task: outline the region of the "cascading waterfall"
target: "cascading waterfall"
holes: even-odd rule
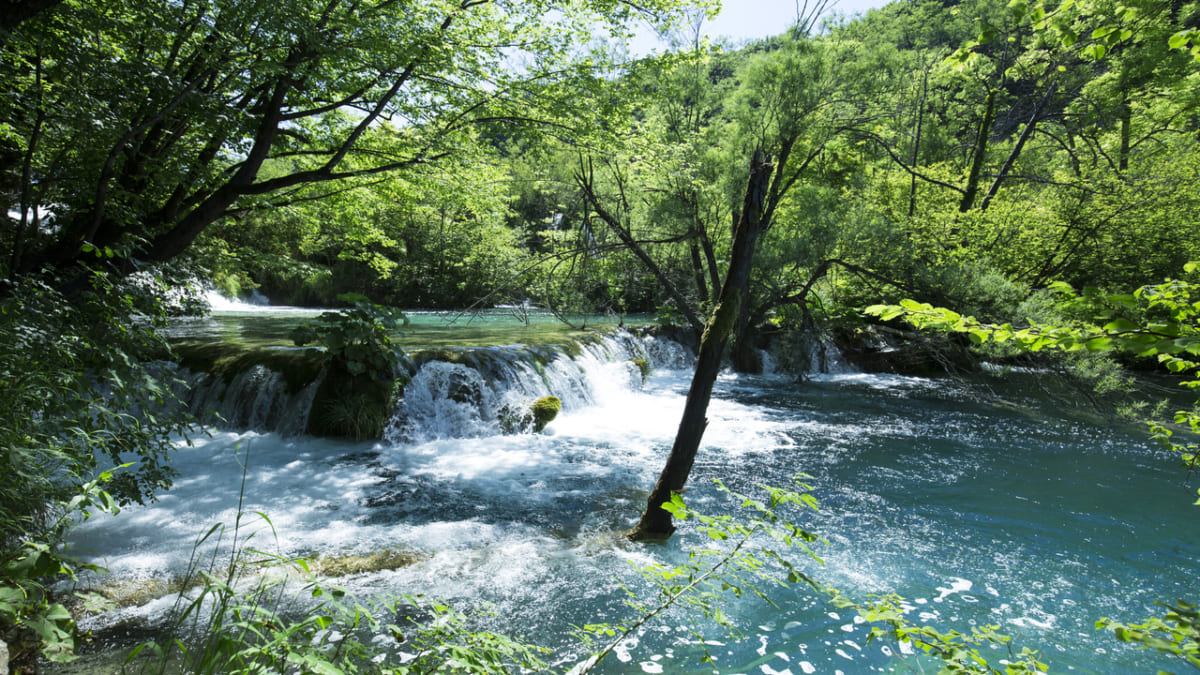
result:
[[[253,312],[269,305],[271,300],[254,288],[245,300],[229,298],[214,289],[210,289],[204,292],[204,297],[213,311],[230,312]]]
[[[690,364],[691,354],[678,343],[618,330],[586,340],[544,345],[520,345],[416,351],[402,355],[401,371],[411,373],[386,429],[386,439],[393,443],[446,438],[472,437],[503,432],[505,419],[520,414],[538,397],[557,396],[567,411],[591,405],[610,393],[638,387],[642,376],[637,360],[644,360],[654,367],[676,369]],[[323,370],[300,389],[289,385],[283,373],[257,363],[233,375],[223,373],[185,372],[180,397],[205,422],[222,428],[273,432],[288,436],[304,432]]]
[[[828,333],[823,331],[817,331],[813,339],[809,339],[809,372],[815,374],[845,374],[858,372],[846,359],[842,352]]]
[[[282,373],[262,365],[255,365],[226,379],[223,375],[200,372],[183,372],[183,385],[177,395],[203,422],[221,428],[275,432],[287,436],[303,433],[306,427],[312,404],[320,379],[314,380],[298,391],[292,391]]]
[[[691,358],[680,344],[648,337],[640,338],[622,330],[590,342],[532,347],[522,345],[474,349],[456,354],[458,362],[428,360],[418,366],[404,389],[403,398],[388,426],[387,439],[393,443],[497,434],[504,430],[505,419],[520,415],[535,400],[546,395],[560,398],[564,411],[578,410],[616,392],[638,388],[643,376],[636,360],[646,360],[656,367],[675,367]]]
[[[859,372],[847,359],[831,335],[820,327],[813,326],[803,330],[787,334],[774,345],[773,349],[762,353],[763,373],[770,374],[782,370],[806,377],[817,375],[840,375]]]

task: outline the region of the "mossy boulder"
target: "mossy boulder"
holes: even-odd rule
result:
[[[555,396],[545,396],[536,400],[531,406],[530,410],[532,417],[534,431],[539,432],[543,430],[548,424],[556,418],[561,409],[561,400]]]
[[[317,572],[328,577],[342,577],[357,574],[395,570],[410,566],[428,558],[427,554],[412,551],[385,549],[385,550],[362,554],[323,555],[312,562],[312,568]]]
[[[521,406],[511,406],[501,411],[499,421],[502,431],[507,434],[512,434],[543,431],[549,423],[555,419],[561,408],[561,400],[554,396],[545,396],[536,400],[527,407]]]
[[[376,378],[366,373],[351,374],[340,359],[331,359],[327,375],[315,393],[306,431],[309,435],[325,437],[348,437],[356,440],[381,439],[398,393],[393,380]]]
[[[261,366],[282,374],[289,394],[295,394],[316,380],[325,364],[324,354],[317,349],[273,348],[256,348],[226,343],[205,343],[193,341],[179,341],[172,345],[181,366],[195,372],[204,372],[223,378],[227,384],[237,375],[256,366]]]

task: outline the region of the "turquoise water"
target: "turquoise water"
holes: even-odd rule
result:
[[[759,483],[785,485],[799,472],[810,474],[820,513],[795,515],[829,542],[816,548],[825,565],[792,556],[809,574],[857,599],[890,592],[905,596],[910,618],[946,628],[995,624],[1020,647],[1038,649],[1052,672],[1123,674],[1173,668],[1168,658],[1131,649],[1092,627],[1100,616],[1135,622],[1156,612],[1155,601],[1200,597],[1195,489],[1171,459],[1148,445],[1141,433],[1062,415],[1063,403],[1033,396],[1017,381],[977,383],[864,374],[826,375],[801,383],[783,377],[720,376],[687,500],[711,514],[737,510],[710,486],[715,477],[746,493]],[[622,584],[636,591],[645,587],[630,563],[679,562],[708,539],[688,523],[664,545],[628,545],[617,534],[633,524],[672,443],[690,376],[686,357],[644,338],[627,336],[585,348],[581,355],[513,374],[468,372],[467,366],[432,362],[414,376],[388,442],[355,443],[241,430],[218,430],[177,453],[182,479],[157,503],[82,524],[74,543],[108,565],[116,578],[140,579],[174,575],[186,564],[193,539],[215,521],[231,521],[242,483],[234,453],[250,453],[244,509],[271,514],[278,550],[288,555],[341,554],[394,548],[422,553],[421,562],[405,568],[342,579],[342,583],[365,598],[419,592],[470,610],[485,603],[497,613],[489,626],[553,648],[555,664],[564,670],[587,655],[570,633],[575,624],[630,621]],[[778,609],[751,596],[732,601],[729,610],[743,637],[730,637],[686,611],[670,610],[596,669],[606,673],[853,673],[902,671],[916,664],[900,645],[868,641],[868,627],[807,589],[775,589],[770,594]],[[436,393],[451,378],[477,377],[494,397],[562,394],[565,408],[544,434],[504,435],[474,408]],[[162,615],[165,600],[97,617],[96,627]],[[628,358],[651,355],[657,369],[645,384]],[[999,387],[1020,405],[998,404],[990,394]],[[996,664],[1006,653],[986,651]]]
[[[644,325],[652,318],[644,315],[565,315],[570,325],[548,311],[513,309],[487,309],[466,312],[446,311],[405,310],[410,325],[394,334],[396,344],[402,348],[469,347],[515,343],[534,344],[579,336],[589,330]],[[303,322],[315,320],[323,311],[314,309],[236,304],[205,317],[174,320],[167,333],[172,338],[193,341],[219,340],[249,346],[289,346],[293,344],[288,332]]]

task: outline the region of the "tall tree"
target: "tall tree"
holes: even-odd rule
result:
[[[749,281],[754,252],[759,238],[769,227],[770,223],[764,216],[773,167],[760,152],[756,152],[752,161],[740,216],[735,231],[729,267],[718,304],[714,307],[702,334],[696,366],[677,434],[666,464],[648,498],[647,507],[629,536],[636,541],[669,536],[674,530],[671,514],[661,506],[671,501],[671,495],[683,488],[690,474],[707,422],[706,413],[726,345],[740,312],[740,305]]]

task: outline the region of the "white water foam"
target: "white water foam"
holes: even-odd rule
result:
[[[204,296],[213,312],[257,312],[270,305],[270,300],[256,289],[252,290],[251,295],[245,300],[230,298],[213,289],[205,291]]]

